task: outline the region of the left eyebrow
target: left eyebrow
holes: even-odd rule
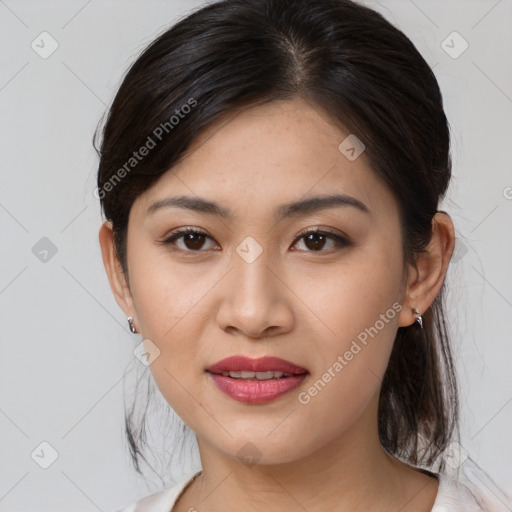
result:
[[[369,213],[369,208],[361,201],[351,196],[343,194],[317,196],[283,204],[276,209],[276,217],[278,221],[282,220],[289,217],[311,214],[321,210],[338,207],[353,207],[364,213]],[[231,210],[222,206],[216,202],[195,196],[174,196],[157,201],[148,207],[146,214],[149,215],[163,208],[179,208],[186,209],[205,214],[212,215],[226,219],[233,219],[234,216]]]
[[[369,213],[369,208],[361,201],[351,196],[344,194],[336,194],[332,195],[325,195],[308,198],[293,202],[287,203],[279,207],[276,217],[279,221],[292,216],[304,215],[314,213],[321,210],[337,207],[353,207],[365,213]]]

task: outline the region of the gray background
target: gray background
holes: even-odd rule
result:
[[[110,511],[159,488],[157,480],[143,481],[131,468],[123,435],[123,370],[135,360],[132,352],[141,339],[128,333],[125,318],[112,297],[102,265],[97,236],[101,220],[98,200],[93,196],[97,160],[90,141],[97,123],[112,98],[124,72],[143,47],[167,26],[203,2],[193,1],[0,1],[0,119],[2,139],[0,189],[1,262],[0,273],[0,511]],[[395,0],[369,3],[399,27],[412,39],[434,70],[442,89],[453,138],[454,178],[444,208],[452,215],[458,234],[457,250],[449,274],[450,320],[461,388],[463,446],[505,489],[512,490],[512,388],[510,322],[512,310],[511,246],[512,176],[510,171],[512,76],[510,64],[512,0],[447,1]],[[59,46],[46,60],[30,46],[34,40],[38,52],[49,51],[52,41],[41,33],[46,30]],[[39,466],[51,455],[51,449],[39,446],[46,440],[59,455],[47,470]],[[464,41],[449,35],[456,30],[470,46],[459,56]]]

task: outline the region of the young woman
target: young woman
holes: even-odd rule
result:
[[[127,511],[336,511],[423,512],[500,510],[504,497],[491,504],[486,484],[480,490],[447,475],[446,467],[462,467],[465,459],[459,446],[457,389],[444,315],[443,294],[445,276],[454,246],[454,227],[448,214],[437,209],[450,181],[449,131],[439,88],[432,71],[407,37],[373,10],[347,0],[225,0],[208,5],[185,18],[151,43],[129,70],[115,98],[102,133],[97,191],[106,218],[99,235],[103,259],[114,296],[128,318],[130,329],[144,340],[144,356],[162,396],[196,435],[203,470],[122,510]],[[128,434],[135,460],[138,456],[137,439],[128,420]]]

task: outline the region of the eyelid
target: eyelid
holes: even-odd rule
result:
[[[332,234],[344,239],[348,242],[350,241],[350,238],[341,230],[329,227],[315,226],[316,227],[311,227],[304,230],[297,235],[296,240],[310,233],[327,233]]]
[[[167,235],[167,237],[172,236],[175,234],[181,234],[190,232],[195,233],[200,233],[209,236],[207,231],[201,228],[200,228],[193,226],[183,226],[175,229],[171,231],[169,235]]]

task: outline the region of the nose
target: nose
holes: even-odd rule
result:
[[[231,334],[239,333],[254,339],[266,338],[289,332],[293,327],[294,317],[291,305],[293,294],[285,281],[282,270],[271,268],[264,252],[254,261],[247,262],[235,252],[233,259],[232,267],[224,279],[220,290],[222,294],[220,307],[217,312],[217,323],[222,329]]]

